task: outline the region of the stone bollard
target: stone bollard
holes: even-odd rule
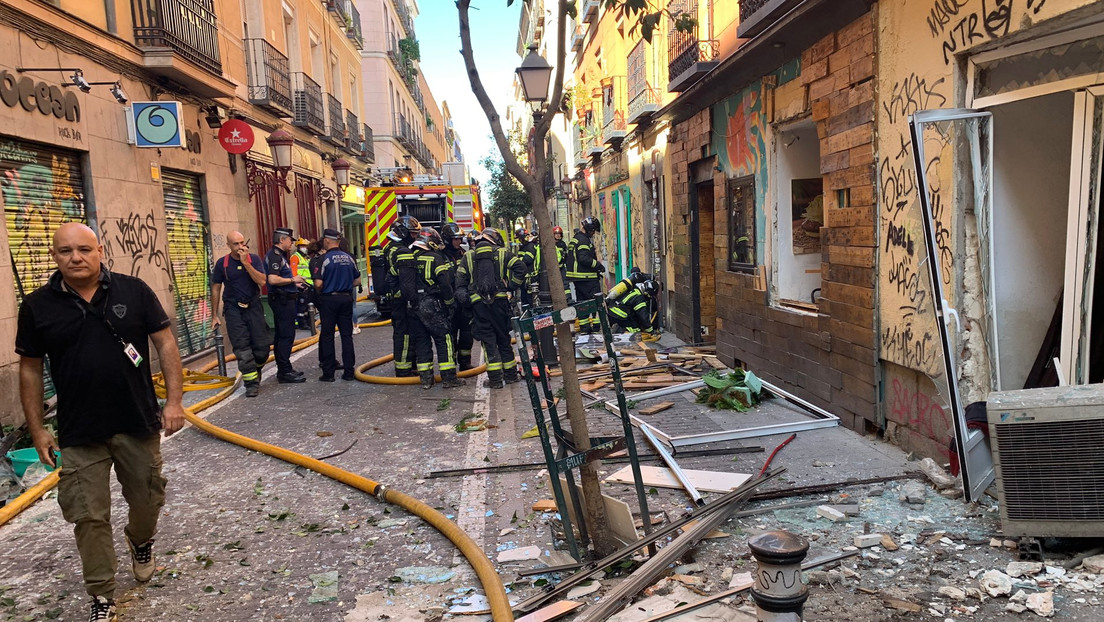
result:
[[[757,607],[757,618],[759,622],[800,622],[803,618],[803,606],[808,596],[807,588],[802,580],[801,563],[807,555],[809,544],[805,538],[785,531],[769,531],[749,539],[749,547],[757,562],[758,567],[751,593]]]

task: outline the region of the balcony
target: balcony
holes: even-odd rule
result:
[[[656,89],[645,83],[644,88],[637,93],[633,95],[629,102],[627,119],[627,123],[632,124],[638,124],[644,122],[658,111],[660,107],[659,103],[660,99],[658,91]]]
[[[218,41],[218,27],[213,0],[131,0],[135,44],[143,50],[143,65],[150,71],[186,86],[196,94],[205,97],[228,97],[233,95],[233,85],[222,78],[221,56]]]
[[[412,128],[404,115],[400,114],[395,114],[393,134],[403,148],[412,153],[416,148],[416,144],[417,140]]]
[[[360,155],[361,160],[368,164],[375,164],[374,139],[373,130],[366,122],[363,126],[362,136],[363,146]]]
[[[361,129],[361,125],[357,116],[350,111],[346,111],[345,123],[346,131],[346,139],[345,148],[353,155],[359,155],[362,150],[362,138],[360,134]]]
[[[626,88],[624,76],[613,76],[602,79],[603,113],[603,125],[602,142],[611,146],[618,147],[625,137],[627,132],[626,113]]]
[[[719,45],[717,40],[699,40],[691,35],[683,34],[672,39],[669,47],[668,84],[668,92],[680,92],[687,89],[698,81],[719,64]]]
[[[251,103],[265,107],[281,116],[292,116],[293,110],[290,72],[288,58],[265,40],[260,38],[245,39],[246,47],[246,61],[248,73],[248,98]]]
[[[329,142],[340,147],[345,147],[345,142],[346,130],[342,116],[343,108],[341,102],[331,94],[327,93],[328,129],[326,133],[326,137]]]
[[[338,25],[344,31],[351,23],[351,17],[348,11],[348,6],[350,3],[346,0],[322,0]]]
[[[581,25],[576,27],[571,40],[571,50],[576,52],[581,49],[585,38],[586,30]]]
[[[577,165],[584,160],[583,149],[582,128],[577,124],[573,124],[573,160]]]
[[[407,36],[414,37],[414,27],[412,18],[406,4],[406,0],[394,0],[394,7]]]
[[[417,87],[417,72],[412,65],[408,63],[402,52],[397,38],[392,38],[389,44],[387,55],[393,65],[412,95]]]
[[[345,0],[346,12],[350,20],[346,23],[346,35],[354,44],[358,50],[363,50],[364,42],[360,14],[352,0]]]
[[[760,34],[802,2],[804,0],[741,0],[739,6],[739,15],[740,19],[736,35],[741,38],[751,38]]]
[[[582,6],[578,12],[580,19],[583,23],[589,23],[597,17],[598,11],[600,4],[600,0],[582,0]]]
[[[320,86],[303,72],[292,73],[293,105],[294,118],[293,125],[306,128],[319,135],[325,134],[325,114],[322,91]]]

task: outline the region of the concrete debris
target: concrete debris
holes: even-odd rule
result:
[[[456,601],[454,605],[448,609],[448,613],[453,614],[467,614],[480,613],[489,610],[490,605],[486,596],[482,594],[474,594]]]
[[[530,560],[539,558],[541,555],[541,548],[537,546],[526,546],[517,548],[507,549],[498,554],[497,561],[501,563]]]
[[[395,577],[398,577],[402,582],[413,583],[433,584],[444,583],[452,579],[457,574],[447,568],[439,566],[422,567],[418,566],[412,566],[395,570]]]
[[[670,579],[691,587],[699,588],[705,585],[705,578],[680,574],[672,574]]]
[[[1009,563],[1006,569],[1006,574],[1012,578],[1033,576],[1043,571],[1043,564],[1040,562],[1024,562],[1014,561]]]
[[[696,572],[700,572],[704,570],[704,566],[700,563],[693,563],[677,566],[673,570],[673,574],[688,574]]]
[[[899,499],[902,503],[906,503],[912,505],[921,505],[926,502],[927,488],[923,483],[914,481],[907,481],[902,484],[899,490]]]
[[[1096,555],[1085,558],[1082,562],[1081,568],[1087,572],[1095,574],[1099,574],[1104,573],[1104,555]]]
[[[833,507],[826,505],[817,506],[816,512],[818,516],[828,519],[834,522],[841,522],[847,519],[846,515]]]
[[[314,587],[312,594],[308,598],[308,602],[313,604],[333,601],[337,601],[339,574],[336,570],[322,573],[308,575]]]
[[[749,572],[734,573],[729,582],[728,587],[731,589],[743,585],[754,582],[753,575]]]
[[[950,475],[931,458],[925,458],[919,462],[920,469],[929,480],[940,490],[952,488],[956,487],[958,483],[957,479]]]
[[[1039,592],[1028,595],[1026,601],[1026,607],[1038,615],[1044,617],[1052,617],[1054,614],[1053,592],[1048,591],[1044,592]]]
[[[405,526],[407,523],[407,519],[386,519],[378,522],[376,526],[382,529],[391,528],[389,527]]]
[[[567,592],[566,597],[569,600],[576,600],[589,595],[599,590],[602,586],[600,582],[596,580],[585,582],[573,588]]]
[[[608,619],[608,622],[638,622],[671,610],[682,604],[701,600],[701,596],[678,584],[667,594],[657,594],[641,600],[626,608]],[[756,618],[721,603],[717,603],[680,616],[679,620],[685,622],[700,622],[722,620],[734,622],[754,622]]]
[[[1009,576],[997,570],[989,570],[983,574],[980,582],[982,587],[989,595],[994,597],[1010,594],[1012,589],[1012,581]]]
[[[943,586],[939,588],[938,593],[948,597],[956,601],[966,601],[967,595],[964,590],[951,586]]]
[[[882,544],[883,539],[883,534],[862,534],[854,536],[854,546],[858,548],[867,548]]]

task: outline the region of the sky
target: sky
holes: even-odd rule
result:
[[[414,23],[421,54],[420,67],[438,103],[447,102],[461,143],[461,147],[472,176],[485,184],[490,176],[478,162],[495,148],[489,124],[471,89],[460,51],[459,18],[453,0],[417,0],[420,12]],[[514,71],[521,61],[516,52],[516,42],[522,2],[517,0],[512,7],[506,8],[506,0],[473,0],[469,15],[472,29],[472,41],[477,67],[484,86],[501,116],[505,116],[507,104],[511,102]]]

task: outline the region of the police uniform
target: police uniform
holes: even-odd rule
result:
[[[474,251],[467,253],[457,270],[457,295],[467,295],[473,307],[473,336],[483,344],[490,388],[502,388],[505,382],[512,382],[518,379],[515,357],[511,348],[509,290],[521,287],[525,280],[525,266],[522,261],[494,243],[485,240],[478,243]],[[479,291],[479,262],[491,261],[495,283],[490,290]]]
[[[452,334],[457,353],[457,367],[461,372],[472,368],[471,357],[474,340],[472,333],[472,309],[470,300],[457,298],[452,318]],[[453,285],[457,280],[457,270],[467,252],[462,248],[455,248],[449,243],[442,252],[445,258],[449,263],[450,275]]]
[[[343,380],[355,380],[355,354],[352,333],[353,329],[352,306],[356,284],[361,275],[353,258],[345,252],[336,247],[327,250],[318,270],[318,305],[321,323],[319,339],[319,354],[322,371],[321,381],[333,381],[336,367],[334,335],[335,326],[340,332],[342,350]],[[323,239],[336,240],[340,239],[340,233],[332,229],[325,229]]]
[[[296,301],[298,294],[298,288],[293,282],[285,285],[268,285],[268,301],[273,314],[274,332],[274,354],[277,367],[278,381],[283,382],[303,382],[302,374],[293,369],[290,362],[290,356],[295,336]],[[287,254],[283,250],[274,244],[265,257],[265,270],[267,275],[272,275],[292,280],[293,276]],[[292,237],[292,229],[279,228],[274,231],[275,237],[284,236]]]
[[[393,353],[396,377],[414,376],[414,357],[408,320],[408,306],[398,285],[399,272],[397,264],[400,259],[412,254],[408,244],[412,241],[408,238],[402,241],[389,240],[383,251],[384,261],[387,269],[386,286],[387,295],[390,301],[393,336]]]
[[[590,237],[581,229],[576,231],[568,246],[566,276],[574,285],[577,303],[588,300],[601,293],[602,264],[597,260]],[[588,316],[579,319],[580,329],[584,332],[595,332],[601,323],[596,316]]]
[[[451,308],[455,305],[450,265],[440,254],[415,245],[409,255],[401,254],[398,263],[400,288],[408,305],[408,316],[407,321],[416,356],[416,368],[424,388],[432,387],[434,382],[433,351],[435,344],[438,364],[443,382],[447,387],[458,386],[456,357],[451,330]]]

